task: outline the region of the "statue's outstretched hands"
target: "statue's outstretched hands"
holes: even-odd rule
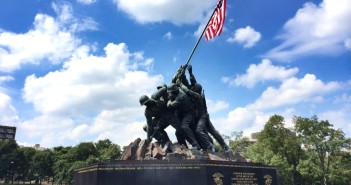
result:
[[[192,65],[188,65],[187,70],[188,68],[189,73],[192,73]]]

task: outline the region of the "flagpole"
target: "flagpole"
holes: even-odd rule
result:
[[[218,7],[217,5],[213,12],[208,21],[201,34],[192,50],[190,55],[185,65],[183,66],[187,66],[189,63],[199,43],[209,24]],[[221,2],[224,0],[220,0]]]

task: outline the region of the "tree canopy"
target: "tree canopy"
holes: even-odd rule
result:
[[[41,184],[43,180],[54,182],[57,184],[71,184],[73,177],[73,173],[75,169],[84,165],[107,160],[116,160],[121,154],[121,149],[117,144],[113,144],[110,140],[107,139],[101,140],[95,143],[91,142],[83,142],[73,147],[67,147],[59,146],[52,149],[39,150],[29,147],[19,147],[15,141],[0,141],[0,179],[2,179],[6,182],[23,181],[34,181],[39,184]]]

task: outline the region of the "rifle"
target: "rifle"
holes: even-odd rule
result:
[[[157,123],[155,127],[153,128],[155,129],[154,132],[146,139],[149,140],[151,143],[152,139],[152,137],[153,139],[155,135],[160,128],[159,124],[160,126],[160,122],[161,118]],[[160,132],[158,133],[162,136],[164,135]]]
[[[172,83],[176,83],[177,79],[181,79],[181,78],[185,73],[186,67],[187,69],[188,64],[183,65],[185,66],[180,66],[180,67],[174,76],[172,80]]]

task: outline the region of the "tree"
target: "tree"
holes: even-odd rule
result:
[[[265,125],[263,130],[258,134],[257,138],[257,142],[250,150],[249,154],[252,159],[257,162],[263,162],[267,164],[274,165],[278,167],[278,173],[284,174],[283,177],[284,184],[296,184],[300,183],[301,179],[301,175],[297,169],[300,161],[304,156],[304,152],[301,147],[301,140],[291,130],[284,127],[285,123],[284,118],[278,115],[272,115],[268,121]],[[265,156],[261,159],[255,155],[257,154]],[[268,160],[264,159],[267,158]]]
[[[274,154],[272,150],[268,149],[263,142],[257,141],[257,142],[247,148],[246,156],[251,162],[255,162],[262,163],[268,165],[275,166],[277,169],[277,175],[279,183],[277,184],[292,184],[291,168],[288,164],[285,159],[278,155]]]
[[[295,124],[295,129],[299,135],[299,137],[302,141],[306,150],[310,153],[311,162],[316,166],[318,166],[320,173],[320,182],[325,185],[330,184],[332,179],[341,179],[339,178],[334,178],[341,175],[337,173],[333,173],[336,169],[337,164],[346,157],[347,158],[349,156],[343,156],[344,152],[341,150],[351,146],[351,141],[349,138],[345,138],[343,131],[339,129],[334,129],[332,124],[327,121],[318,121],[317,115],[310,118],[304,118],[295,116],[293,119],[293,123]]]
[[[0,178],[5,178],[5,181],[13,181],[14,177],[14,173],[18,163],[16,162],[20,161],[16,158],[18,154],[18,147],[17,143],[13,140],[8,140],[10,141],[0,141]]]
[[[22,172],[21,172],[23,176],[22,179],[23,181],[30,180],[28,181],[34,180],[34,173],[33,162],[33,158],[36,152],[36,150],[34,148],[30,147],[23,147],[19,149],[23,151],[24,157],[23,162],[25,163],[22,169]]]
[[[71,164],[67,159],[60,159],[54,162],[53,170],[55,175],[55,182],[58,184],[69,183],[70,173],[69,175],[69,170],[71,167],[72,162]]]
[[[40,185],[42,180],[42,179],[52,177],[53,175],[53,155],[51,151],[52,150],[45,150],[43,151],[37,150],[33,158],[33,170],[36,177],[37,175],[37,179],[39,182]]]
[[[105,140],[100,140],[97,142],[95,144],[96,149],[97,149],[101,154],[103,150],[109,148],[112,144],[112,142],[108,139],[103,139]]]
[[[95,147],[94,143],[90,142],[83,142],[72,148],[58,147],[54,148],[55,157],[55,161],[53,166],[53,170],[55,174],[55,182],[60,184],[65,183],[71,184],[73,179],[73,173],[74,169],[80,167],[80,166],[88,164],[87,162],[88,160],[97,158],[99,153],[98,152]]]
[[[244,155],[244,157],[248,146],[252,145],[254,143],[250,142],[250,141],[248,137],[243,137],[243,131],[238,132],[236,131],[235,131],[231,133],[231,138],[229,140],[229,146],[232,150]]]
[[[100,159],[103,160],[114,160],[118,159],[121,155],[121,150],[120,146],[116,144],[112,144],[112,145],[105,149],[104,149],[100,155]]]
[[[86,160],[91,156],[97,157],[98,156],[98,152],[96,148],[95,147],[94,143],[90,142],[83,142],[79,144],[71,150],[68,152],[75,158],[72,160],[79,161],[84,161]]]

